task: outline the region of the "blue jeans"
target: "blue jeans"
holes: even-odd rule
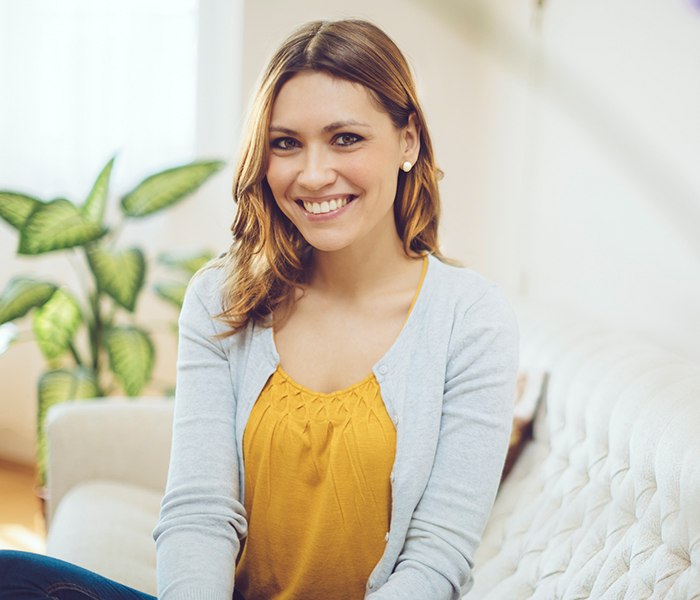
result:
[[[154,596],[144,593],[72,564],[54,558],[26,552],[4,550],[0,552],[0,600],[157,600]]]

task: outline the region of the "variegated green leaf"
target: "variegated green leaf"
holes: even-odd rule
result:
[[[57,199],[48,203],[38,206],[28,217],[21,231],[19,253],[33,255],[78,246],[97,239],[106,233],[106,229],[84,217],[72,203],[65,199]]]
[[[0,191],[0,217],[18,230],[22,228],[27,218],[37,206],[44,203],[40,200],[27,195],[9,191]]]
[[[184,256],[168,253],[161,254],[157,259],[161,264],[178,269],[191,276],[215,256],[210,252],[206,251],[197,254]]]
[[[154,289],[158,296],[179,308],[182,306],[187,285],[182,283],[159,283],[154,285]]]
[[[54,293],[57,288],[54,284],[38,281],[28,278],[17,277],[9,281],[0,299],[0,324],[16,319],[25,315],[30,309],[44,305]]]
[[[193,192],[215,173],[223,167],[225,163],[218,161],[194,162],[193,163],[165,170],[147,178],[120,200],[123,214],[132,217],[142,217],[163,209],[183,199],[188,195]]]
[[[108,191],[109,181],[113,164],[115,159],[113,157],[105,166],[100,173],[97,178],[90,193],[87,198],[82,208],[82,215],[91,222],[102,225],[106,203],[108,196]]]
[[[49,361],[59,357],[66,351],[83,319],[79,305],[73,296],[59,288],[48,301],[34,313],[33,322],[33,328],[37,342],[43,354]]]
[[[131,312],[135,309],[136,301],[144,283],[146,264],[143,252],[138,247],[122,251],[113,252],[96,245],[91,245],[87,251],[88,261],[97,281],[99,288],[109,295],[119,304]]]
[[[153,344],[147,332],[132,326],[116,326],[107,331],[104,340],[108,355],[111,369],[123,387],[127,395],[134,396],[140,392],[150,379],[155,358],[155,352]]]
[[[47,453],[47,449],[44,425],[46,414],[51,406],[65,401],[92,398],[100,395],[96,375],[92,370],[82,367],[77,367],[73,369],[61,369],[45,372],[40,378],[38,384],[38,406],[37,429],[38,468],[40,481],[45,483]]]

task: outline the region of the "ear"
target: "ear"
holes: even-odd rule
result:
[[[415,113],[411,113],[408,119],[408,123],[401,131],[402,161],[408,161],[413,165],[415,164],[418,158],[420,150],[420,130]]]

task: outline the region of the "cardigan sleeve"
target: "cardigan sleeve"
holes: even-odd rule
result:
[[[367,596],[367,600],[439,600],[458,599],[472,587],[473,557],[494,502],[507,449],[512,420],[514,390],[518,360],[518,330],[514,314],[497,287],[491,286],[470,308],[455,318],[449,345],[438,442],[432,470],[425,490],[412,515],[405,543],[393,572],[385,584]]]
[[[240,544],[239,539],[246,534],[246,519],[240,496],[235,431],[235,399],[227,358],[220,341],[214,337],[216,330],[212,316],[218,311],[211,299],[216,295],[205,288],[217,276],[205,271],[191,282],[185,297],[179,321],[179,337],[176,392],[172,447],[166,492],[161,505],[160,519],[153,533],[157,549],[158,597],[163,600],[231,600],[234,584],[234,567]]]

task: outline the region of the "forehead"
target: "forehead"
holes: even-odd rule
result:
[[[323,72],[309,71],[296,74],[282,86],[272,107],[271,126],[281,126],[294,129],[305,124],[309,126],[316,124],[323,125],[333,122],[347,120],[360,120],[376,127],[392,123],[389,116],[378,104],[366,87],[358,83],[335,77]]]

